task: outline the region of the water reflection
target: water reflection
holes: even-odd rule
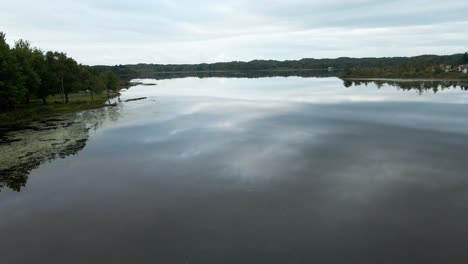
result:
[[[435,93],[446,90],[451,89],[459,89],[463,91],[468,91],[468,80],[359,80],[343,79],[343,85],[347,88],[354,86],[367,86],[371,84],[375,85],[379,89],[385,86],[389,86],[396,87],[404,91],[415,90],[421,95],[425,92],[431,92]]]
[[[221,71],[199,72],[151,72],[141,73],[137,75],[132,74],[125,77],[129,80],[136,79],[154,79],[158,80],[171,79],[175,79],[192,77],[201,78],[256,78],[279,77],[299,77],[308,78],[317,77],[315,78],[333,77],[337,76],[341,72],[337,71],[311,70],[306,70],[268,71],[261,70],[257,71]]]
[[[2,141],[0,145],[0,189],[7,187],[18,192],[26,185],[31,170],[37,168],[43,163],[57,159],[62,159],[68,156],[77,154],[85,147],[89,137],[89,133],[100,128],[106,119],[116,122],[119,117],[119,107],[110,107],[101,109],[86,111],[76,114],[62,116],[60,118],[50,119],[34,122],[27,126],[7,132],[2,134]]]
[[[141,86],[122,96],[127,99],[137,96],[163,96],[220,98],[227,97],[231,100],[255,100],[257,107],[265,107],[269,109],[285,109],[292,105],[285,102],[301,102],[322,104],[333,103],[356,102],[407,101],[416,100],[400,92],[415,90],[420,95],[426,92],[436,93],[451,90],[468,91],[468,85],[467,81],[430,80],[342,80],[345,88],[359,88],[349,90],[339,86],[338,79],[319,79],[285,78],[279,77],[267,78],[253,82],[247,79],[236,79],[231,82],[225,78],[212,78],[196,81],[185,74],[183,79],[159,80],[161,86]],[[34,123],[20,131],[13,131],[2,135],[0,145],[1,160],[0,169],[0,189],[7,187],[19,192],[26,184],[30,171],[38,167],[45,162],[77,154],[86,146],[90,131],[96,131],[106,121],[117,122],[120,118],[122,103],[118,107],[87,111],[75,115],[71,115],[58,119],[51,119]],[[189,108],[173,105],[165,107],[172,109],[179,107],[178,111],[187,114],[193,114],[200,111],[206,111],[219,103],[222,108],[234,103],[242,108],[250,104],[245,102],[235,101],[229,102],[216,100],[205,103],[198,99],[197,104],[189,104]],[[265,72],[233,72],[221,73],[194,73],[199,79],[212,76],[260,78],[279,73]],[[251,113],[229,120],[220,121],[216,126],[220,128],[225,128],[235,131],[240,120],[258,117],[260,113],[259,109],[254,109]],[[423,98],[424,101],[444,102],[448,97],[450,103],[466,102],[465,95],[455,97],[451,96],[447,97]],[[285,72],[284,76],[299,74],[303,77],[319,76],[323,77],[333,73],[301,72]],[[126,116],[132,119],[141,114],[148,115],[145,109],[148,105],[143,102],[138,104],[143,110],[137,113],[126,112]],[[171,133],[171,136],[184,131],[188,128],[175,129]],[[164,75],[160,78],[176,78],[178,74]],[[144,79],[136,79],[144,83],[155,83],[155,81]],[[360,118],[364,118],[369,114],[363,111]],[[423,123],[417,123],[421,126],[428,126],[430,122]],[[390,87],[396,87],[397,91],[389,91]],[[265,101],[273,101],[273,104],[265,104]],[[385,94],[377,93],[384,88]],[[147,101],[154,105],[154,99]],[[186,156],[191,154],[187,153],[181,155]],[[352,111],[359,112],[357,108]],[[456,125],[452,129],[458,129]]]
[[[379,88],[374,82],[345,89],[341,80],[336,78],[279,78],[259,79],[189,78],[153,81],[157,86],[137,86],[123,93],[121,107],[112,123],[110,117],[96,126],[96,132],[89,131],[87,145],[78,155],[44,164],[31,172],[27,187],[20,193],[5,191],[0,194],[0,248],[3,263],[29,263],[42,262],[73,263],[399,263],[467,262],[466,246],[468,207],[468,185],[465,155],[468,150],[467,93],[460,89],[440,90],[437,94],[409,92],[385,84]],[[128,98],[149,97],[144,100],[125,103]]]
[[[131,95],[137,97],[150,96],[167,97],[165,96],[232,99],[250,101],[273,101],[287,103],[307,103],[322,104],[352,102],[381,102],[388,101],[411,102],[464,103],[468,101],[468,93],[466,93],[466,82],[460,81],[422,81],[372,80],[341,80],[337,78],[318,78],[278,77],[255,79],[248,79],[210,78],[202,79],[189,77],[185,78],[166,80],[151,80],[137,79],[137,81],[160,84],[156,86],[140,87],[133,89]],[[454,96],[455,92],[459,96]],[[345,89],[350,87],[354,89]]]

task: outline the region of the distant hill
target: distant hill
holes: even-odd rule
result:
[[[105,71],[111,70],[123,78],[142,78],[151,76],[162,73],[180,73],[206,72],[259,71],[289,71],[324,70],[343,71],[342,75],[353,76],[353,72],[372,72],[368,69],[379,69],[376,74],[395,72],[391,75],[407,75],[410,77],[420,74],[422,77],[430,72],[434,72],[434,69],[439,68],[441,64],[446,65],[458,65],[464,63],[464,54],[460,54],[437,56],[439,55],[426,55],[411,57],[394,57],[372,58],[353,58],[345,57],[333,59],[317,59],[307,58],[299,60],[275,61],[277,60],[255,60],[247,62],[233,61],[235,62],[229,62],[193,64],[139,64],[108,66],[94,66],[94,68]],[[395,69],[399,69],[398,74]]]

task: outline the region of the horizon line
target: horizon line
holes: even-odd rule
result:
[[[160,65],[164,66],[173,65],[208,65],[226,63],[249,63],[259,61],[264,61],[287,62],[294,62],[305,60],[327,60],[350,59],[383,59],[406,58],[413,58],[429,56],[445,57],[461,55],[468,53],[468,51],[464,52],[451,54],[440,55],[436,54],[425,54],[410,56],[393,56],[371,57],[351,57],[345,56],[333,58],[307,58],[307,57],[299,59],[288,59],[284,60],[266,59],[256,59],[245,61],[240,60],[211,62],[193,63],[138,63],[116,64],[103,64],[87,65],[93,67],[105,66],[109,67],[114,66],[123,66],[146,65]]]

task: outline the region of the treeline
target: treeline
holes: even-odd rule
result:
[[[342,77],[363,78],[370,78],[374,77],[379,78],[468,78],[468,75],[456,70],[458,65],[468,64],[468,53],[455,55],[450,59],[445,59],[441,57],[417,57],[406,60],[404,60],[397,64],[366,65],[356,66],[350,66],[346,68]],[[455,69],[453,70],[446,70],[448,69]]]
[[[147,78],[159,80],[168,79],[184,78],[188,77],[207,78],[255,78],[278,77],[302,77],[306,78],[317,77],[335,77],[337,72],[332,72],[325,70],[312,70],[308,71],[294,70],[288,70],[286,71],[216,71],[208,72],[210,71],[190,72],[161,72],[149,73],[145,74],[143,78]]]
[[[388,69],[400,69],[398,73],[405,73],[409,72],[413,75],[420,74],[433,67],[443,64],[450,65],[458,65],[463,63],[464,54],[456,54],[446,56],[426,55],[414,57],[369,58],[350,58],[346,57],[334,59],[308,59],[283,61],[269,60],[255,60],[248,62],[238,62],[240,61],[205,64],[171,64],[167,65],[161,64],[141,64],[127,65],[105,66],[95,66],[96,69],[103,70],[108,70],[118,74],[121,78],[147,77],[155,73],[179,73],[202,72],[248,71],[283,71],[294,70],[298,71],[311,70],[326,70],[331,69],[335,71],[339,74],[350,74],[355,73],[360,69],[372,69],[376,70],[376,74],[382,74],[388,71]]]
[[[79,64],[72,58],[68,57],[65,53],[52,51],[44,52],[38,48],[32,47],[28,41],[22,40],[17,40],[12,48],[7,44],[5,34],[0,31],[0,111],[14,111],[19,104],[30,104],[32,100],[40,100],[43,104],[47,104],[47,97],[54,95],[60,95],[63,104],[69,103],[69,94],[85,90],[92,101],[95,94],[99,94],[106,90],[109,92],[118,90],[119,84],[119,78],[114,72],[102,70]]]

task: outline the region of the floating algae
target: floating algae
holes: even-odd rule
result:
[[[0,192],[3,187],[8,187],[16,191],[20,191],[26,184],[30,171],[38,167],[44,162],[77,154],[80,151],[85,147],[88,139],[90,130],[99,128],[108,114],[106,109],[97,109],[64,116],[60,119],[52,119],[35,122],[18,130],[3,133],[0,137]]]

